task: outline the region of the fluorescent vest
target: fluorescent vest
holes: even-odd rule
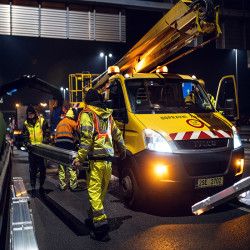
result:
[[[31,142],[31,144],[38,143],[42,143],[43,139],[43,133],[42,128],[44,120],[44,118],[40,118],[39,116],[39,118],[36,122],[34,126],[27,122],[27,120],[25,121],[25,125],[28,129],[29,133],[29,137]]]

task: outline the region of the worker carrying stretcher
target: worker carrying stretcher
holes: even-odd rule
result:
[[[103,241],[107,241],[110,239],[108,233],[109,227],[107,221],[107,217],[104,210],[103,203],[111,175],[112,170],[111,166],[114,155],[113,140],[117,145],[121,159],[125,159],[126,155],[126,147],[121,133],[113,119],[112,114],[112,110],[108,109],[105,104],[101,101],[98,91],[94,89],[90,89],[86,94],[85,100],[86,106],[84,110],[79,115],[78,119],[80,135],[80,146],[77,157],[71,164],[77,168],[81,168],[84,161],[88,158],[90,161],[90,169],[87,173],[87,186],[91,207],[89,210],[89,221],[92,225],[91,238]]]
[[[57,126],[55,136],[56,143],[56,147],[57,147],[69,150],[74,150],[74,137],[77,132],[77,124],[74,120],[74,113],[72,109],[69,109],[66,114],[65,118],[63,118]],[[70,190],[73,192],[78,191],[82,191],[83,189],[78,184],[77,178],[76,171],[71,168],[68,168],[68,169],[70,176]],[[64,166],[60,164],[59,167],[59,189],[63,191],[64,190],[66,189],[66,166]]]

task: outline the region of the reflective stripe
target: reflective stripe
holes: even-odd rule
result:
[[[100,138],[104,136],[106,137],[107,136],[111,134],[111,116],[109,116],[108,122],[108,126],[107,130],[102,130],[100,125],[100,121],[99,118],[95,112],[92,112],[92,113],[94,117],[96,128],[98,133],[98,137]]]
[[[100,124],[99,118],[95,112],[88,107],[86,107],[86,109],[82,111],[81,112],[79,115],[78,122],[78,126],[80,126],[80,118],[83,112],[91,112],[93,117],[94,122],[94,128],[92,127],[89,129],[90,127],[91,126],[81,126],[81,130],[83,130],[88,129],[92,131],[94,132],[94,129],[95,128],[96,129],[98,133],[98,137],[101,138],[105,136],[111,135],[112,126],[112,122],[111,115],[109,116],[108,123],[108,129],[106,130],[102,130]]]
[[[56,133],[57,135],[62,134],[68,134],[72,136],[72,133],[71,132],[63,131],[64,132],[60,132]]]
[[[34,135],[35,134],[30,134],[30,137],[34,137],[41,136],[44,134],[42,133],[37,133]]]
[[[93,151],[93,155],[106,154],[114,154],[114,149],[112,148],[106,148],[102,149],[94,149]]]
[[[107,219],[102,219],[102,220],[95,222],[94,223],[94,227],[97,228],[103,225],[109,224],[108,223]]]
[[[93,215],[94,217],[98,217],[105,214],[104,209],[102,209],[98,211],[93,211]]]
[[[62,124],[59,126],[66,126],[68,124]]]
[[[92,145],[84,144],[80,144],[80,147],[83,149],[88,150],[91,146]]]
[[[68,142],[73,144],[73,143],[72,139],[68,138],[70,139],[61,139],[60,137],[55,141],[58,142]]]
[[[83,130],[92,130],[90,131],[94,132],[94,127],[90,126],[81,126],[80,129]]]

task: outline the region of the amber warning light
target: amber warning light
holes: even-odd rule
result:
[[[108,74],[113,74],[120,73],[120,70],[118,66],[110,66],[108,69]]]
[[[162,177],[167,175],[168,171],[167,170],[167,166],[163,165],[159,165],[161,164],[155,166],[155,172],[157,175]]]
[[[168,71],[168,70],[167,66],[162,66],[164,67],[160,67],[156,69],[156,73],[167,73]]]
[[[236,176],[239,175],[243,173],[244,165],[244,159],[238,159],[236,162],[236,168],[237,166],[236,172]]]

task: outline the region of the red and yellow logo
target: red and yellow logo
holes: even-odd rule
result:
[[[191,126],[196,128],[200,128],[204,127],[204,123],[203,123],[198,120],[194,119],[189,119],[185,121],[187,122],[187,124]]]

